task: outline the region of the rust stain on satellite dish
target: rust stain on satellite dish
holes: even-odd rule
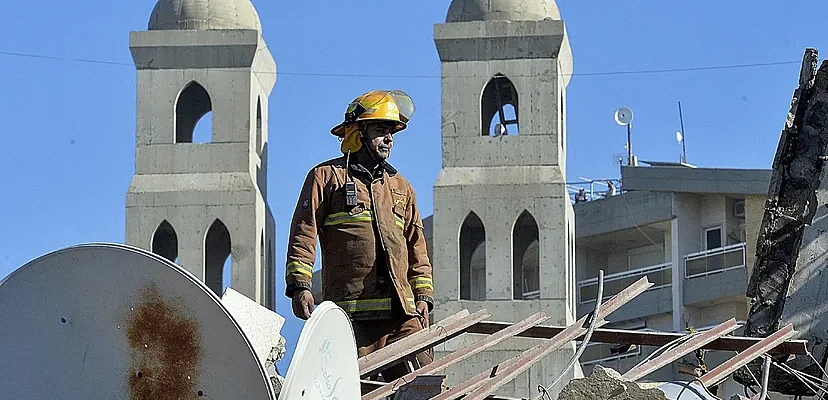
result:
[[[129,400],[174,400],[196,398],[199,391],[196,385],[201,352],[199,328],[197,321],[188,318],[178,309],[163,299],[154,284],[150,284],[142,291],[140,304],[134,307],[134,311],[128,321],[127,338],[131,351],[131,364],[128,377]]]

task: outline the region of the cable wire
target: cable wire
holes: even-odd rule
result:
[[[739,64],[699,66],[695,67],[683,67],[656,69],[628,70],[624,71],[599,71],[559,74],[561,76],[573,77],[586,76],[610,76],[689,72],[751,68],[791,65],[800,65],[802,61],[779,61],[775,62],[763,62]],[[408,79],[440,79],[442,75],[418,75],[410,74],[392,75],[370,74],[333,73],[286,71],[253,71],[255,73],[272,74],[288,76],[324,77],[347,78],[385,78]],[[131,63],[105,60],[61,56],[0,50],[0,55],[12,57],[30,58],[57,61],[124,66],[135,66]],[[244,73],[250,73],[248,69],[212,68],[205,68],[211,71],[222,71]],[[519,77],[524,75],[512,75]]]
[[[601,321],[600,312],[602,304],[604,285],[604,269],[598,270],[598,291],[595,306],[592,315],[592,319],[585,335],[579,348],[566,365],[558,374],[549,386],[546,388],[542,386],[539,388],[540,394],[535,400],[546,398],[552,400],[548,390],[553,388],[563,379],[565,375],[578,361],[588,344],[594,331]]]
[[[768,389],[769,377],[772,359],[768,356],[765,356],[763,364],[762,376],[761,389],[759,397],[759,400],[766,400],[768,393]]]

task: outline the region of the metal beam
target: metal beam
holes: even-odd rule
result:
[[[701,333],[696,336],[689,337],[684,343],[680,344],[673,349],[667,351],[649,361],[634,368],[622,375],[623,378],[634,381],[640,379],[683,356],[722,336],[738,328],[735,318],[731,319],[721,324],[710,330]]]
[[[686,335],[680,333],[639,331],[612,329],[599,329],[595,330],[590,340],[592,342],[619,344],[631,344],[660,347]],[[702,349],[712,350],[741,352],[762,341],[762,338],[757,338],[734,336],[728,336],[719,338],[703,346]],[[807,355],[807,340],[787,340],[777,344],[774,348],[767,351],[768,354],[775,355],[791,354],[796,355]],[[567,327],[557,326],[546,326],[542,325],[530,328],[516,336],[520,337],[550,339],[562,331]],[[486,321],[470,327],[466,332],[478,334],[492,334],[509,327],[510,323]]]
[[[374,391],[362,397],[363,400],[380,400],[394,393],[395,388],[399,388],[406,382],[412,382],[417,376],[430,375],[437,371],[444,369],[461,361],[473,355],[483,351],[519,333],[548,319],[545,310],[528,317],[523,320],[508,327],[488,337],[482,339],[429,364],[385,385],[380,389]]]
[[[561,346],[584,334],[587,330],[583,327],[589,316],[584,316],[551,339],[525,351],[519,355],[493,367],[490,371],[485,371],[433,399],[434,400],[453,400],[472,392],[465,400],[483,399],[514,378],[542,358],[551,353]],[[605,303],[599,315],[593,317],[603,322],[604,317],[610,314],[652,286],[645,276],[640,279],[617,294]]]
[[[736,371],[762,355],[767,353],[770,349],[777,347],[780,343],[798,334],[793,328],[793,324],[788,325],[723,363],[702,376],[700,380],[705,387],[711,387],[723,381]]]
[[[465,317],[455,320],[447,325],[433,325],[426,329],[422,330],[363,357],[358,360],[361,378],[364,378],[379,371],[385,367],[398,363],[406,357],[416,354],[434,346],[449,340],[463,333],[469,327],[489,317],[485,309]]]

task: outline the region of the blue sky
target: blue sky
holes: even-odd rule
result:
[[[828,40],[823,27],[828,5],[821,1],[751,2],[683,1],[665,3],[637,0],[623,2],[560,0],[559,5],[570,36],[575,70],[567,95],[568,178],[619,178],[616,154],[624,153],[625,131],[611,120],[613,111],[621,105],[635,110],[633,149],[641,159],[677,161],[681,150],[674,136],[679,127],[677,101],[682,101],[689,163],[707,167],[769,168],[797,79],[801,56],[808,45],[828,52]],[[93,241],[124,242],[125,194],[134,170],[135,112],[135,73],[128,47],[129,30],[144,30],[155,0],[63,2],[32,0],[12,9],[2,6],[0,30],[0,109],[3,145],[0,161],[0,202],[7,211],[0,229],[0,279],[38,255],[74,244]],[[353,97],[373,88],[399,88],[411,94],[419,107],[409,129],[397,137],[391,161],[414,184],[424,216],[432,212],[432,186],[440,167],[440,66],[432,38],[433,24],[443,21],[450,1],[423,0],[415,2],[365,1],[343,7],[341,1],[271,2],[254,1],[262,19],[263,33],[281,73],[270,100],[270,163],[268,200],[277,222],[277,276],[283,273],[287,227],[305,172],[318,162],[338,155],[338,142],[328,133]],[[290,320],[283,331],[291,348],[302,325],[291,316],[289,300],[280,298],[279,310]],[[722,68],[692,71],[613,74],[596,73],[641,71],[783,62],[791,63],[740,68]],[[7,53],[43,54],[57,59],[28,58]],[[115,64],[77,62],[68,59],[104,60]],[[283,373],[292,352],[282,364]]]

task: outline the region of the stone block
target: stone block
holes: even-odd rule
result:
[[[557,400],[603,400],[611,398],[615,400],[667,400],[666,394],[655,387],[658,384],[641,384],[623,379],[619,373],[611,369],[606,369],[600,366],[596,366],[592,374],[587,378],[573,380],[561,390]]]

